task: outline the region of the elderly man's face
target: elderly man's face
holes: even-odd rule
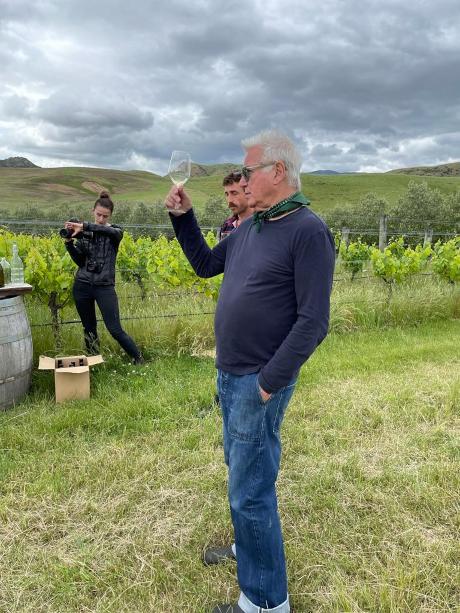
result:
[[[274,163],[272,166],[268,165],[264,167],[255,168],[251,170],[249,179],[242,178],[239,185],[243,188],[248,200],[249,207],[256,211],[260,211],[270,207],[276,203],[276,189],[273,181],[275,168]],[[261,161],[263,152],[261,146],[256,146],[248,149],[244,160],[244,167],[253,167],[263,163]]]

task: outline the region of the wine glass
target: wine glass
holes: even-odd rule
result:
[[[170,160],[168,174],[174,184],[178,187],[183,186],[190,177],[191,171],[191,157],[189,153],[182,151],[173,151]]]

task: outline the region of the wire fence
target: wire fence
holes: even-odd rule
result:
[[[52,229],[53,228],[59,229],[63,227],[63,220],[25,219],[9,218],[7,219],[0,219],[0,226],[17,228],[20,227],[26,229],[48,228]],[[173,232],[172,224],[150,224],[124,223],[123,221],[122,226],[124,230],[145,230],[146,233],[169,233]],[[219,226],[202,225],[200,229],[207,231],[216,231],[221,227]],[[34,233],[32,232],[24,232],[27,233]]]
[[[200,312],[184,313],[160,314],[145,316],[132,316],[120,317],[120,321],[141,320],[145,320],[169,318],[186,317],[209,315],[214,315],[216,311],[198,311]],[[41,323],[30,324],[30,328],[37,328],[50,327],[54,325],[52,322],[39,322]],[[59,325],[81,324],[81,319],[70,320],[60,321]],[[99,323],[103,323],[103,318],[98,318],[95,320]]]
[[[173,297],[177,298],[199,296],[203,299],[205,298],[201,292],[183,291],[159,292],[155,291],[147,292],[147,288],[154,287],[154,282],[147,278],[138,282],[143,288],[142,294],[135,294],[123,295],[123,300],[137,301],[146,299],[150,301],[167,297]],[[36,230],[40,228],[57,229],[62,227],[62,221],[47,219],[19,219],[0,219],[0,225],[16,229],[20,228]],[[152,315],[132,316],[121,317],[122,321],[182,318],[214,315],[215,310],[201,310],[197,312],[179,313],[157,313]],[[171,224],[149,224],[125,223],[122,228],[148,234],[160,234],[173,235],[173,230]],[[403,230],[399,229],[397,234],[409,238],[422,237],[426,239],[427,229],[435,220],[423,219],[413,219],[423,229],[419,230],[409,229]],[[375,236],[381,238],[382,230],[381,226],[360,229],[346,228],[348,235],[357,236]],[[378,278],[371,274],[355,274],[352,282],[381,282]],[[334,283],[350,282],[351,272],[347,274],[341,271],[335,275]],[[145,273],[145,268],[117,268],[117,272],[122,274]],[[433,234],[437,237],[450,238],[458,236],[458,232],[441,232],[437,231]],[[409,222],[408,218],[385,216],[385,224],[400,221]],[[51,321],[33,323],[32,328],[40,328],[54,326]],[[81,324],[80,319],[71,319],[59,322],[60,325],[70,325]],[[370,259],[358,259],[345,261],[344,264],[366,264]],[[421,272],[410,276],[415,277],[426,277],[433,276],[433,272]],[[129,281],[118,280],[117,286],[123,288],[133,283]],[[217,231],[218,227],[214,226],[200,226],[203,231]],[[436,221],[436,224],[453,227],[450,221],[440,222]],[[360,220],[359,216],[350,215],[350,222],[354,219]],[[382,218],[376,220],[377,226],[381,223]],[[387,233],[392,236],[391,229]],[[96,321],[101,322],[102,318]]]
[[[428,229],[434,224],[437,226],[455,227],[456,224],[452,221],[414,218],[405,218],[386,216],[386,224],[390,225],[395,222],[401,222],[405,223],[412,222],[420,228],[415,230],[412,228],[397,228],[397,233],[408,236],[423,236]],[[0,218],[0,226],[11,227],[16,228],[21,227],[27,230],[32,230],[40,228],[54,228],[58,229],[63,227],[63,220],[42,219]],[[153,233],[163,233],[168,234],[173,231],[171,224],[167,223],[157,223],[153,224],[139,223],[122,223],[123,229],[128,230],[144,231],[148,234]],[[349,228],[349,234],[369,234],[379,235],[379,228],[380,218],[375,218],[375,225],[369,228]],[[212,225],[207,224],[200,226],[203,231],[217,231],[220,227],[220,222]],[[352,214],[347,217],[347,221],[362,221],[362,216]],[[448,232],[434,232],[438,236],[455,236],[456,232],[452,230]]]
[[[365,229],[353,230],[351,229],[347,231],[351,235],[355,235],[360,236],[364,235],[379,236],[380,234],[379,229],[373,228],[369,229]],[[426,230],[415,231],[411,230],[406,230],[402,231],[398,231],[397,234],[406,237],[425,237]],[[432,233],[436,236],[449,237],[454,237],[458,235],[458,232],[437,232]],[[395,234],[393,231],[393,233],[389,231],[389,234]]]
[[[185,318],[202,316],[215,315],[215,310],[200,310],[191,312],[181,312],[165,313],[137,316],[136,315],[120,317],[120,321],[135,321],[161,319]],[[203,300],[210,300],[202,292],[190,290],[183,292],[163,292],[161,293],[153,292],[145,294],[135,294],[122,297],[124,300],[131,300],[158,299],[171,296],[179,298],[186,296],[190,298],[199,298]],[[361,274],[363,275],[355,275],[352,283],[363,281],[367,283],[373,282],[378,283],[382,280],[373,275]],[[351,279],[350,275],[334,276],[334,284],[344,282],[351,283]],[[30,328],[39,328],[50,327],[54,325],[51,321],[32,323]],[[81,324],[81,319],[59,320],[59,325],[70,325]],[[419,277],[431,277],[436,276],[431,272],[421,272],[411,275],[412,278]],[[366,301],[370,304],[381,304],[386,298]],[[340,304],[354,304],[356,301],[341,301]],[[98,318],[97,323],[103,323],[103,319]]]

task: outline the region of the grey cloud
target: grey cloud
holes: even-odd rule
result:
[[[14,95],[8,95],[0,99],[0,108],[1,116],[5,119],[20,118],[24,118],[28,116],[30,112],[30,104],[28,99],[22,96]]]
[[[45,15],[47,10],[50,8],[50,3],[44,2],[31,2],[28,0],[1,0],[0,5],[0,29],[3,24],[7,24],[11,21],[19,20],[23,20],[25,15],[27,19],[40,17]]]
[[[358,142],[350,149],[349,153],[352,154],[356,153],[359,154],[364,154],[368,155],[376,153],[377,149],[377,146],[368,142]]]
[[[241,160],[240,139],[268,126],[278,127],[296,137],[309,165],[341,165],[341,169],[380,168],[431,162],[458,157],[458,128],[460,117],[460,81],[453,76],[460,72],[460,8],[457,1],[441,0],[434,6],[419,0],[411,4],[390,0],[386,3],[330,0],[321,3],[272,0],[245,3],[204,0],[192,4],[181,0],[127,3],[117,0],[46,1],[31,3],[0,0],[0,77],[6,92],[0,91],[0,138],[14,156],[16,149],[27,149],[43,158],[76,160],[86,164],[124,167],[136,154],[152,161],[165,160],[172,148],[188,148],[196,161],[207,162]]]
[[[338,156],[342,155],[343,151],[335,144],[329,145],[320,144],[313,147],[310,152],[310,156],[316,159],[328,159],[335,158]]]
[[[146,129],[153,125],[153,116],[151,112],[142,111],[131,103],[125,100],[106,95],[105,90],[87,93],[82,96],[77,92],[61,91],[40,102],[35,114],[37,118],[67,129],[80,129],[103,130],[108,127],[114,130],[122,128],[129,128],[136,131]]]

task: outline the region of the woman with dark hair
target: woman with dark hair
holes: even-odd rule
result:
[[[66,238],[66,248],[75,263],[79,266],[73,288],[73,294],[77,310],[83,325],[86,348],[89,353],[99,353],[99,346],[95,305],[97,303],[108,331],[132,359],[135,364],[143,363],[143,358],[135,342],[121,327],[118,300],[115,290],[115,267],[118,248],[124,232],[119,226],[109,224],[114,206],[108,192],[102,191],[93,208],[94,223],[69,221],[65,222],[65,228],[72,231],[71,237]]]

